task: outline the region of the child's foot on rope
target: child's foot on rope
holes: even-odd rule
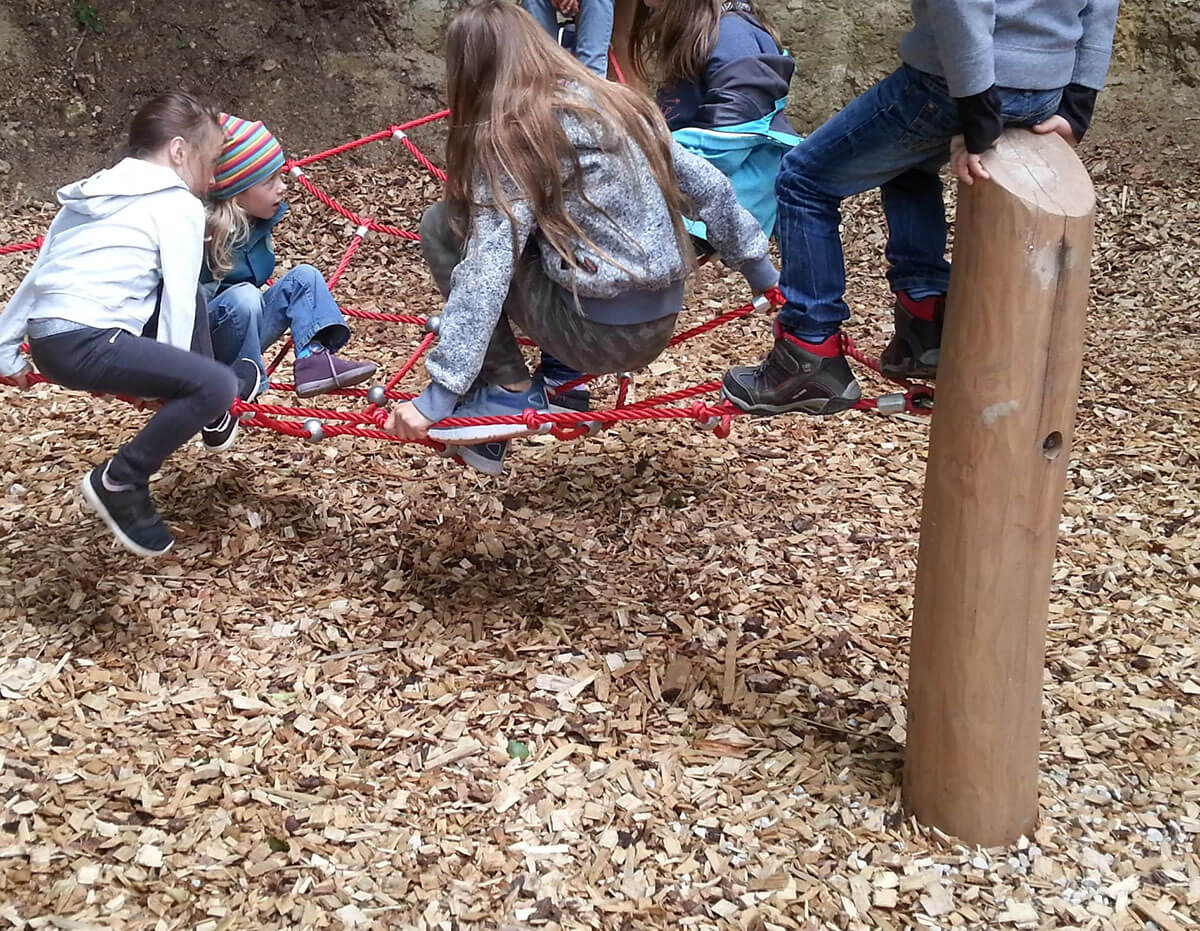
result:
[[[546,413],[548,407],[544,385],[539,379],[532,382],[525,391],[511,391],[499,386],[481,384],[461,399],[450,416],[454,418],[477,418],[521,415],[527,408]],[[439,442],[458,445],[511,439],[529,433],[527,426],[518,423],[465,426],[441,426],[435,423],[429,430],[429,438]]]
[[[344,388],[352,387],[370,379],[377,370],[376,364],[343,359],[328,351],[314,351],[309,355],[297,359],[294,364],[295,392],[298,397],[305,398]]]
[[[760,365],[732,368],[724,374],[721,393],[736,407],[751,414],[775,414],[789,412],[801,412],[818,415],[836,413],[851,408],[861,397],[861,390],[841,350],[839,332],[818,344],[808,343],[783,330],[777,322],[775,329],[776,339],[774,347]]]
[[[921,379],[930,380],[935,379],[939,356],[946,299],[941,295],[935,295],[916,301],[903,292],[897,292],[894,309],[895,335],[880,357],[881,370],[885,376],[898,380]]]
[[[509,446],[508,441],[475,444],[456,448],[457,455],[470,467],[490,475],[497,476],[504,474],[503,461]]]
[[[238,390],[238,398],[245,402],[251,402],[267,388],[267,383],[258,364],[250,358],[240,358],[231,366],[237,378]]]
[[[201,429],[201,445],[206,451],[214,453],[223,452],[232,447],[239,433],[240,419],[227,411],[219,419]],[[258,365],[251,359],[243,358],[238,360],[231,366],[237,377],[239,399],[246,402],[252,401],[262,390],[262,379]]]
[[[546,382],[548,407],[551,412],[564,413],[586,412],[590,410],[590,391],[584,386],[579,386],[570,390],[554,394],[550,392],[558,386]]]
[[[553,412],[561,413],[584,412],[590,410],[590,391],[585,383],[565,391],[558,391],[561,386],[579,378],[581,374],[568,369],[556,361],[555,366],[564,370],[562,375],[547,374],[547,369],[545,365],[539,367],[534,376],[535,381],[541,378],[545,387],[549,409]]]
[[[120,543],[135,554],[145,557],[160,556],[172,548],[174,540],[151,499],[146,486],[118,485],[107,478],[108,461],[84,475],[82,483],[83,494],[88,504],[98,514]]]

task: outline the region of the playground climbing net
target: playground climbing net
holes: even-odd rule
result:
[[[389,401],[410,399],[416,395],[400,387],[436,340],[441,317],[397,314],[342,308],[345,317],[421,328],[416,347],[390,378],[368,389],[347,389],[331,392],[361,406],[347,409],[235,401],[232,409],[244,427],[265,429],[314,442],[337,435],[399,441],[382,429]],[[713,380],[635,401],[631,399],[632,372],[619,375],[614,403],[609,408],[579,412],[526,411],[520,415],[480,418],[449,418],[442,424],[478,426],[524,424],[531,433],[548,433],[562,440],[574,439],[629,421],[692,421],[722,437],[728,436],[732,420],[744,413],[720,398],[720,381]],[[287,163],[286,170],[305,193],[354,226],[350,241],[328,281],[331,290],[337,286],[370,234],[419,242],[418,234],[358,215],[317,186],[304,169],[374,143],[390,141],[405,149],[424,170],[443,182],[446,174],[422,152],[410,137],[410,130],[447,118],[449,110],[443,110]],[[859,401],[856,408],[887,413],[927,413],[933,392],[926,386],[899,381],[899,392]],[[783,296],[774,289],[761,297],[675,335],[669,345],[678,345],[757,312],[770,313],[782,306]],[[847,336],[843,336],[843,352],[880,374],[878,362],[861,353]],[[0,247],[0,256],[39,249],[44,241],[40,238]],[[293,347],[289,339],[267,368],[272,375]],[[599,376],[585,375],[554,390],[556,394],[591,382]],[[269,387],[276,392],[294,392],[294,385],[272,380]],[[443,445],[426,439],[423,444],[442,450]],[[30,383],[49,381],[34,373]],[[121,398],[129,403],[142,403],[139,399]]]

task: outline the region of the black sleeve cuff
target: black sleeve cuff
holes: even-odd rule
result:
[[[1077,84],[1070,84],[1064,88],[1058,112],[1070,125],[1077,142],[1082,140],[1092,121],[1098,90]]]
[[[979,154],[989,150],[1002,133],[1004,128],[999,95],[994,85],[985,91],[968,97],[955,98],[968,153]]]

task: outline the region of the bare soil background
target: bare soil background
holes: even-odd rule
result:
[[[232,112],[266,121],[291,152],[316,150],[441,107],[444,64],[440,54],[444,26],[456,4],[442,0],[222,0],[212,3],[161,0],[0,0],[0,194],[36,200],[108,163],[120,145],[130,113],[148,96],[177,86],[192,89]],[[1102,95],[1095,136],[1135,138],[1165,129],[1180,135],[1197,131],[1189,118],[1200,112],[1200,7],[1188,0],[1127,0],[1122,5],[1110,88]],[[808,133],[838,107],[895,66],[897,41],[909,20],[908,3],[895,0],[763,0],[797,62],[790,112],[799,129]],[[1151,135],[1146,150],[1153,158],[1159,141]],[[357,157],[379,161],[374,149]]]

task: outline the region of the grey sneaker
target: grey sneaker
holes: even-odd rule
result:
[[[174,540],[151,499],[146,486],[116,486],[118,490],[113,490],[104,482],[109,462],[92,469],[82,480],[82,492],[87,503],[101,518],[121,545],[140,556],[153,557],[165,554],[173,546]]]
[[[508,441],[498,441],[459,447],[455,449],[456,454],[470,467],[490,475],[497,476],[504,474],[503,461],[509,446]]]

